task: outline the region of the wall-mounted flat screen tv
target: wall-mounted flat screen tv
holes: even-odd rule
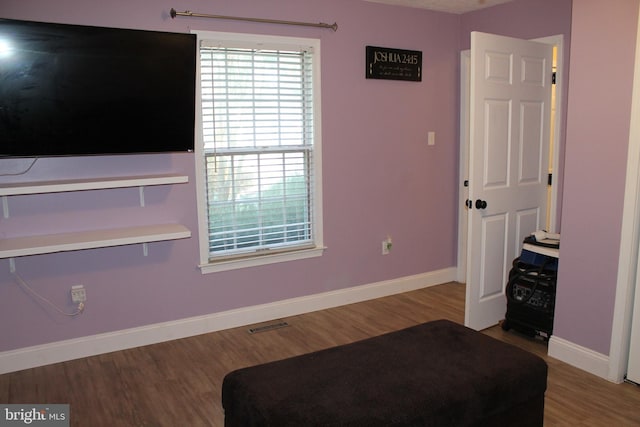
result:
[[[195,35],[189,34],[35,22],[0,19],[0,157],[73,156],[193,151],[194,145],[196,53]]]

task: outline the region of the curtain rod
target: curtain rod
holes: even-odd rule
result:
[[[181,12],[177,11],[173,8],[171,8],[170,13],[171,18],[175,18],[176,16],[197,17],[243,21],[278,24],[293,25],[314,27],[327,28],[337,31],[338,25],[334,22],[333,24],[319,23],[312,23],[292,21],[275,20],[269,19],[253,18],[229,16],[205,14],[188,11]]]

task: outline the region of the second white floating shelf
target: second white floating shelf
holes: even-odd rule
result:
[[[191,234],[190,230],[180,224],[162,224],[160,225],[150,225],[112,229],[84,231],[45,235],[31,236],[0,239],[0,258],[9,258],[50,253],[127,245],[189,238]]]

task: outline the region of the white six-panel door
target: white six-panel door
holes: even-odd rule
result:
[[[505,288],[512,260],[519,255],[523,238],[543,227],[546,213],[550,131],[549,127],[552,77],[552,45],[482,33],[472,32],[471,38],[470,95],[469,198],[471,205],[468,218],[467,267],[467,292],[465,310],[465,325],[478,330],[493,326],[503,319],[506,309]]]

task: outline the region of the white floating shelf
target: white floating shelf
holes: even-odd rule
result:
[[[0,239],[0,258],[9,258],[50,253],[126,245],[189,238],[192,232],[184,226],[179,224],[164,224],[111,229],[64,233],[58,234]]]
[[[143,176],[113,177],[105,178],[93,178],[66,180],[61,180],[3,184],[0,190],[0,196],[6,196],[62,192],[106,189],[115,188],[138,187],[158,185],[176,184],[188,182],[188,176],[182,175],[145,175]]]

